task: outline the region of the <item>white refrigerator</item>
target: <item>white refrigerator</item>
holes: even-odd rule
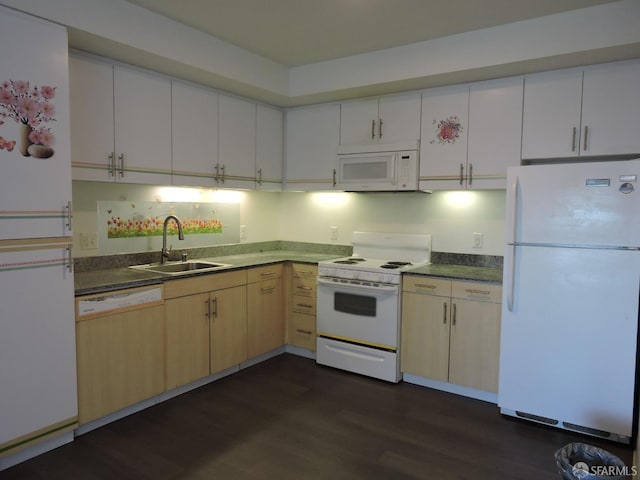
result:
[[[632,435],[633,427],[638,335],[638,308],[640,291],[640,160],[512,167],[508,171],[500,367],[498,404],[502,413],[563,428],[627,443]]]

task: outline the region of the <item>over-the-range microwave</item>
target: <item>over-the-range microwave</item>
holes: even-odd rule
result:
[[[418,151],[416,144],[412,145],[401,144],[402,147],[414,147],[409,149],[391,149],[396,145],[348,146],[342,146],[338,148],[336,179],[336,188],[347,191],[370,191],[374,192],[391,191],[418,191],[419,174]]]

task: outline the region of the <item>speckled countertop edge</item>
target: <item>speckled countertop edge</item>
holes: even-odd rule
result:
[[[275,249],[270,251],[264,251],[224,255],[195,257],[199,260],[211,261],[229,264],[229,267],[207,272],[191,272],[187,274],[173,275],[141,271],[118,265],[116,268],[99,268],[91,269],[86,267],[74,275],[76,296],[94,294],[129,288],[161,284],[165,282],[200,275],[205,275],[238,269],[289,261],[316,264],[320,261],[351,255],[340,249],[327,252],[320,249],[314,251],[284,250]],[[405,271],[410,274],[498,284],[502,283],[502,257],[460,255],[434,252],[432,259],[434,263]],[[448,263],[457,261],[467,263],[464,265]],[[217,251],[214,253],[232,253],[228,251]],[[205,251],[205,255],[213,252]]]

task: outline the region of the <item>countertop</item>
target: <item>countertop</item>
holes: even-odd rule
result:
[[[198,275],[205,275],[214,272],[191,272],[187,274],[175,275],[162,274],[133,269],[126,268],[107,269],[75,273],[75,296],[107,292],[127,288],[157,284],[172,280]],[[287,261],[316,264],[320,261],[338,257],[332,254],[310,254],[293,251],[272,251],[267,252],[243,254],[208,258],[197,258],[201,260],[229,264],[229,267],[215,270],[216,273],[237,269]],[[502,269],[485,267],[443,264],[432,264],[407,270],[406,273],[461,280],[501,283],[502,279]]]
[[[498,284],[502,283],[502,268],[494,268],[474,266],[439,264],[429,264],[429,265],[418,267],[405,271],[405,273],[438,277],[456,280],[463,280],[485,282]]]

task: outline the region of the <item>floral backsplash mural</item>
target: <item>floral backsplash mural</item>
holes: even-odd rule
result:
[[[6,138],[0,134],[0,148],[12,152],[16,146],[24,157],[32,156],[38,158],[50,158],[54,153],[55,137],[51,130],[50,123],[55,121],[55,107],[53,103],[56,88],[48,85],[36,86],[25,80],[7,80],[0,83],[0,133],[6,120],[12,120],[20,126],[19,138]]]
[[[104,211],[101,216],[106,223],[107,238],[123,238],[161,236],[163,232],[164,220],[167,215],[175,215],[180,218],[184,234],[223,234],[223,223],[219,217],[220,213],[216,212],[217,204],[181,203],[141,202],[134,203],[126,202],[100,202]],[[178,231],[176,223],[172,221],[167,224],[167,231],[169,235],[177,235]]]
[[[436,126],[435,129],[436,137],[430,141],[430,144],[438,143],[443,144],[453,144],[459,138],[463,128],[457,116],[450,116],[439,121],[434,119],[432,123]]]

